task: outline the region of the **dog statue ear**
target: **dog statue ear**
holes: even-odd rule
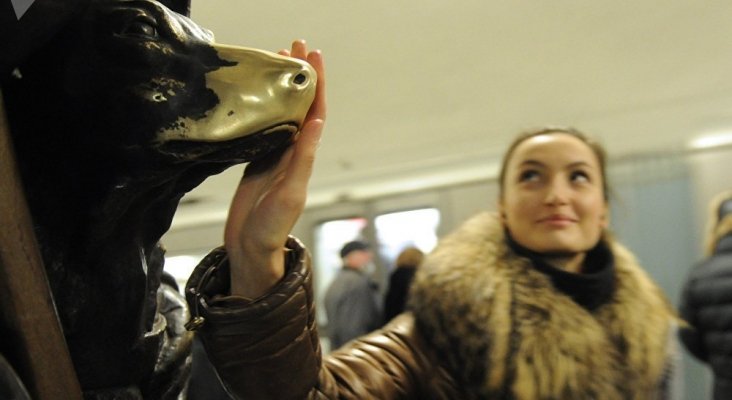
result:
[[[167,7],[171,10],[179,14],[189,17],[190,15],[190,6],[191,0],[157,0],[159,2]]]

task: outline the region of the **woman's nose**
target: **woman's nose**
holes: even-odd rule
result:
[[[547,187],[547,191],[544,200],[547,205],[562,205],[568,203],[569,193],[569,189],[566,184],[559,182],[553,182]]]

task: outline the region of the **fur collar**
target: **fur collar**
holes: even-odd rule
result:
[[[607,243],[615,259],[616,289],[610,301],[593,311],[588,311],[554,288],[549,277],[535,269],[527,259],[519,257],[506,245],[503,229],[495,214],[483,213],[473,218],[442,241],[417,272],[411,291],[410,306],[422,331],[471,396],[485,398],[546,399],[651,399],[666,371],[669,351],[668,339],[674,314],[664,296],[626,249],[609,239]]]

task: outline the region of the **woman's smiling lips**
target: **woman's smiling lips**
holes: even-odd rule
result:
[[[544,224],[553,227],[561,228],[566,227],[576,222],[576,219],[565,215],[558,214],[554,214],[546,217],[541,218],[537,221],[541,224]]]

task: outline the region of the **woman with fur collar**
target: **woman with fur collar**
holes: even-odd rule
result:
[[[727,190],[714,197],[710,203],[705,248],[706,259],[698,264],[691,270],[683,291],[680,306],[682,317],[691,325],[680,331],[682,342],[693,355],[710,366],[714,374],[714,400],[732,399],[732,190]]]
[[[327,356],[322,356],[314,316],[312,278],[308,253],[296,239],[286,236],[301,211],[324,114],[322,62],[318,53],[307,58],[319,73],[319,94],[297,142],[274,169],[245,177],[233,201],[226,232],[226,246],[210,254],[194,272],[186,289],[193,316],[190,327],[200,333],[210,358],[229,391],[239,398],[254,399],[649,399],[665,398],[671,355],[670,341],[675,315],[661,292],[636,262],[632,255],[606,233],[608,211],[604,159],[601,149],[573,130],[550,129],[533,133],[517,140],[507,153],[501,175],[500,214],[479,214],[443,240],[416,274],[409,310],[381,329],[349,343]],[[293,47],[293,55],[306,58],[304,44]]]

